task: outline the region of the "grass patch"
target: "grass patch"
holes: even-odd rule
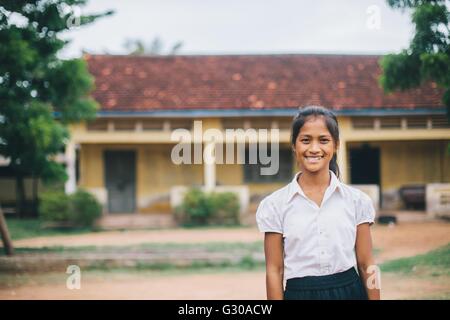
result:
[[[422,297],[418,298],[418,300],[450,300],[450,292],[446,292],[439,294],[430,296]]]
[[[88,269],[82,269],[82,283],[86,283],[98,281],[121,281],[156,278],[163,277],[170,277],[215,274],[229,274],[247,272],[262,272],[266,269],[262,265],[250,270],[237,266],[216,265],[212,267],[196,265],[186,268],[175,268],[170,266],[159,268],[148,268],[144,267],[140,268],[110,268],[102,270],[98,268]],[[58,285],[65,284],[68,276],[64,271],[59,272],[55,271],[40,273],[32,273],[28,272],[12,273],[0,273],[0,289],[11,289],[23,286]]]
[[[103,271],[108,271],[112,269],[125,269],[129,272],[142,271],[180,271],[185,272],[192,270],[203,272],[209,270],[221,271],[231,269],[242,270],[253,270],[264,267],[265,263],[261,256],[263,253],[263,245],[262,241],[246,243],[241,242],[227,243],[218,242],[214,243],[187,244],[171,243],[152,243],[128,246],[113,246],[97,247],[93,246],[71,247],[16,248],[17,255],[24,254],[54,254],[65,259],[84,260],[83,254],[112,254],[111,258],[107,258],[98,260],[92,260],[82,267],[86,270]],[[176,258],[178,252],[189,255],[189,251],[194,256],[201,253],[198,259],[190,261],[180,256],[180,260]],[[164,257],[161,262],[151,259],[145,258],[144,254],[153,254],[167,256],[167,261]],[[205,258],[204,253],[221,253],[217,258]],[[125,255],[121,256],[122,252],[124,254],[134,253],[138,255],[130,259]],[[122,262],[116,262],[122,258],[126,260]],[[143,254],[142,259],[139,259],[139,254]]]
[[[138,261],[135,266],[125,267],[111,267],[106,264],[102,264],[102,263],[89,266],[84,268],[84,270],[92,271],[113,272],[134,272],[151,271],[176,274],[187,274],[192,273],[196,274],[201,273],[234,272],[264,270],[265,262],[256,260],[250,255],[246,255],[237,262],[233,262],[228,260],[216,261],[192,261],[191,263],[184,265],[176,265],[172,263],[155,263],[142,261]]]
[[[382,250],[383,249],[377,248],[373,248],[372,252],[374,256],[379,256],[381,254]]]
[[[65,228],[46,228],[44,224],[38,219],[27,219],[7,218],[6,220],[10,235],[13,240],[17,240],[45,236],[58,236],[82,234],[93,232],[107,231],[93,227]],[[215,225],[211,226],[203,226],[181,227],[170,228],[164,230],[180,230],[184,229],[195,230],[233,229],[248,229],[248,226],[240,225]],[[143,228],[141,229],[132,229],[141,231],[146,230],[150,231],[161,230],[160,228]],[[121,229],[119,230],[107,230],[110,231],[120,231],[125,232],[130,230],[126,229]]]
[[[82,228],[60,229],[55,229],[45,228],[42,222],[38,219],[24,219],[8,218],[6,220],[10,235],[12,240],[17,240],[36,237],[45,236],[55,236],[66,235],[81,234],[98,231],[98,230],[91,228]]]
[[[407,274],[416,273],[423,273],[428,276],[437,277],[443,275],[450,276],[450,242],[449,244],[425,254],[419,255],[412,257],[398,259],[385,262],[380,267],[382,272],[391,272]]]
[[[99,253],[129,253],[136,252],[141,253],[174,251],[193,250],[198,250],[210,252],[226,252],[235,251],[258,252],[263,252],[263,241],[257,241],[255,242],[233,242],[229,243],[225,242],[193,243],[149,243],[125,246],[81,246],[69,247],[57,246],[34,248],[15,248],[15,253],[43,253],[90,253],[94,252]]]

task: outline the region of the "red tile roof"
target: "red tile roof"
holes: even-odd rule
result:
[[[378,62],[381,56],[347,55],[235,55],[213,56],[173,56],[149,57],[98,55],[85,55],[90,71],[95,77],[96,88],[92,95],[100,104],[103,111],[128,111],[198,109],[253,109],[296,108],[302,105],[321,105],[335,109],[394,108],[442,108],[441,100],[442,92],[433,82],[414,90],[385,95],[379,85],[377,80],[381,72]]]

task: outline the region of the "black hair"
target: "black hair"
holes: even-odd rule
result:
[[[308,106],[300,108],[298,114],[294,117],[292,125],[292,130],[291,143],[294,147],[300,131],[303,126],[307,120],[311,117],[316,117],[320,116],[324,117],[325,123],[336,145],[339,143],[339,130],[338,121],[336,115],[330,110],[326,108],[319,106]],[[340,171],[337,162],[337,156],[335,152],[329,164],[329,168],[339,179],[340,175]]]

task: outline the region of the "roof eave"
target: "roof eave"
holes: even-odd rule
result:
[[[265,117],[278,116],[282,117],[295,115],[298,109],[296,108],[276,108],[272,109],[178,109],[156,110],[116,110],[112,111],[102,110],[97,112],[97,118],[133,117],[156,118],[164,117],[165,118],[182,118],[205,117],[241,117],[245,116],[260,117]],[[351,116],[355,117],[362,116],[400,116],[423,115],[446,115],[446,108],[440,108],[367,108],[359,109],[346,109],[332,110],[338,116]]]

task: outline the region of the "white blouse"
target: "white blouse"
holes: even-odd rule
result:
[[[357,225],[364,223],[374,223],[375,210],[370,197],[363,192],[340,182],[332,171],[330,171],[331,179],[330,184],[326,190],[320,207],[313,201],[306,196],[297,182],[298,172],[291,183],[264,198],[257,209],[256,218],[260,232],[275,232],[283,235],[284,247],[284,272],[285,280],[298,277],[328,275],[345,271],[352,267],[356,266],[355,246]]]

